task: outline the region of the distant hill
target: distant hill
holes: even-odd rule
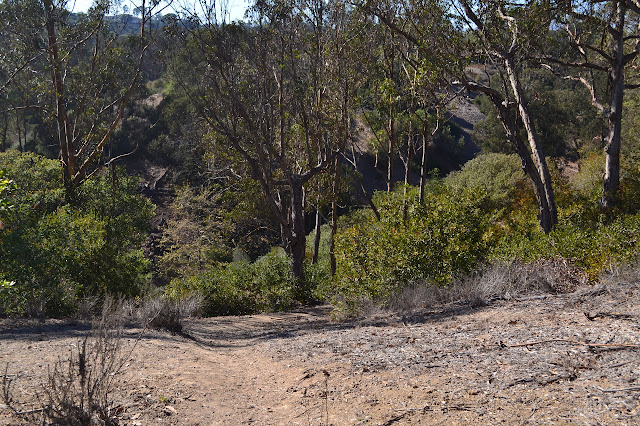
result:
[[[109,28],[118,34],[127,35],[134,35],[140,33],[141,18],[130,14],[120,14],[116,15],[109,15],[104,18],[109,24]],[[165,25],[164,17],[161,16],[152,18],[151,24],[152,28],[158,28]],[[85,15],[85,13],[71,13],[69,20],[69,23],[72,25],[79,21],[81,17]]]

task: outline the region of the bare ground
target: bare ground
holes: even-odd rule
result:
[[[331,322],[328,307],[311,308],[298,312],[240,317],[228,317],[188,320],[184,336],[155,331],[147,334],[137,343],[120,376],[114,399],[121,424],[137,425],[302,425],[497,424],[640,424],[640,304],[640,284],[614,283],[582,288],[571,294],[537,296],[513,301],[499,301],[478,309],[450,304],[437,309],[406,314],[382,313],[347,322]],[[37,405],[36,393],[46,377],[48,365],[66,356],[89,327],[82,323],[51,321],[44,323],[5,320],[0,323],[0,366],[9,363],[8,376],[16,378],[15,392],[29,404],[19,407],[25,410]],[[18,424],[6,406],[0,406],[0,424]],[[127,343],[132,346],[139,330],[127,329]]]

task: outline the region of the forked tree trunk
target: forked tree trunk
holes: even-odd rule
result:
[[[500,121],[503,126],[508,140],[513,143],[521,160],[523,170],[533,183],[538,205],[538,219],[541,227],[545,233],[549,233],[557,222],[557,214],[551,213],[555,211],[555,203],[553,203],[554,209],[551,208],[548,202],[548,193],[541,177],[541,173],[535,165],[531,155],[519,132],[514,111],[510,104],[505,101],[503,95],[491,88],[480,86],[473,82],[467,82],[467,90],[478,90],[487,95],[492,102],[498,113]],[[553,191],[548,192],[553,198]],[[550,187],[550,181],[546,181]],[[540,158],[545,158],[540,154]]]
[[[57,126],[58,126],[56,137],[59,145],[63,172],[63,180],[68,193],[72,191],[73,181],[73,177],[77,166],[72,133],[67,115],[64,84],[60,67],[60,63],[55,25],[54,7],[51,0],[45,0],[44,2],[46,17],[46,24],[49,62],[51,67],[52,85],[53,93],[55,97]]]
[[[540,198],[545,198],[538,201],[540,223],[545,233],[550,232],[552,228],[556,225],[558,221],[554,195],[549,170],[541,147],[536,129],[528,109],[528,105],[526,100],[518,77],[511,60],[507,58],[503,60],[518,107],[519,114],[524,126],[526,132],[530,150],[530,154],[535,168],[535,172],[532,170],[528,173],[532,179],[536,188],[536,195]],[[529,158],[528,151],[525,157]],[[524,152],[519,156],[523,157]],[[518,149],[519,153],[522,149]]]

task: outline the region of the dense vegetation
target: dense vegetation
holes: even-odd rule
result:
[[[160,16],[158,6],[141,4],[134,19],[102,0],[86,14],[69,14],[61,3],[44,0],[9,0],[0,3],[0,315],[55,316],[73,315],[87,299],[99,300],[108,295],[178,301],[196,294],[204,299],[203,313],[213,315],[287,309],[304,302],[329,301],[353,314],[365,302],[384,304],[406,287],[447,285],[493,262],[563,261],[594,281],[617,265],[637,262],[640,231],[639,105],[634,70],[638,61],[640,8],[630,0],[514,3],[492,0],[470,1],[405,0],[355,3],[336,0],[257,1],[248,11],[245,22],[225,22],[218,4],[207,14],[195,9]],[[483,120],[469,124],[459,111],[470,101],[485,115]]]

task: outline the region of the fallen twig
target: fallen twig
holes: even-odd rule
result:
[[[522,424],[526,424],[535,414],[537,410],[538,406],[538,405],[537,401],[534,405],[533,410],[532,408],[532,413],[526,418]]]
[[[594,387],[602,392],[615,392],[634,391],[640,391],[640,386],[636,386],[632,387],[615,389],[604,389],[598,386],[594,386]]]
[[[411,413],[419,411],[426,412],[434,411],[438,410],[444,412],[452,410],[467,411],[472,411],[477,412],[477,407],[473,405],[469,404],[453,404],[440,407],[431,407],[429,404],[421,408],[413,407],[415,408],[393,409],[397,412]]]
[[[396,416],[395,416],[390,419],[386,422],[385,421],[384,426],[389,426],[396,422],[397,422],[403,419],[407,414],[407,412],[404,413]]]
[[[22,416],[22,415],[38,413],[39,412],[43,412],[48,408],[44,407],[46,408],[41,408],[24,411],[19,412],[17,411],[16,410],[16,414]]]
[[[584,312],[585,317],[590,321],[595,321],[595,319],[600,318],[608,317],[608,318],[624,320],[633,320],[635,319],[634,315],[621,313],[607,312],[598,312],[592,315],[588,312]]]
[[[635,361],[626,361],[624,362],[623,362],[611,365],[604,366],[601,368],[617,368],[633,362]]]
[[[640,349],[640,344],[619,344],[591,343],[568,339],[560,339],[550,339],[528,342],[512,344],[507,344],[501,341],[500,344],[501,347],[521,347],[541,344],[548,343],[567,343],[577,345],[581,345],[589,347],[617,348]]]

